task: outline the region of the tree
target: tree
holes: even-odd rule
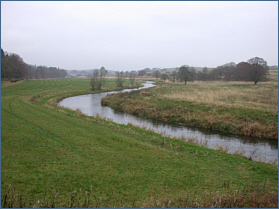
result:
[[[99,70],[97,69],[95,69],[91,78],[90,83],[91,86],[93,91],[96,89],[97,85],[98,78],[99,74]]]
[[[161,79],[165,81],[165,80],[169,78],[170,77],[166,74],[165,73],[161,74]]]
[[[249,70],[249,79],[250,81],[254,81],[255,85],[260,81],[263,81],[267,79],[268,69],[267,63],[263,58],[255,57],[253,58],[252,58],[247,61],[251,66]]]
[[[130,82],[132,85],[133,86],[135,81],[136,75],[136,73],[131,71],[129,74],[129,78]]]
[[[151,72],[153,71],[149,68],[142,69],[146,72]]]
[[[123,87],[123,85],[125,81],[125,77],[126,77],[124,72],[123,71],[119,72],[120,71],[116,72],[116,76],[117,76],[116,82],[118,87]]]
[[[194,67],[190,67],[189,69],[190,73],[189,77],[189,81],[194,81],[196,76],[196,69]]]
[[[227,63],[221,66],[218,66],[217,68],[220,73],[220,76],[224,78],[223,79],[227,81],[231,81],[232,80],[232,76],[233,72],[236,67],[236,64],[233,62],[229,63]]]
[[[191,73],[189,69],[189,66],[184,65],[180,67],[178,73],[178,77],[179,81],[184,82],[186,86],[187,80],[188,82],[191,78]]]
[[[105,81],[105,77],[107,73],[107,70],[103,67],[101,67],[99,74],[98,89],[100,90],[102,85]]]
[[[100,90],[102,85],[105,81],[105,77],[107,73],[107,70],[103,67],[100,68],[102,69],[95,69],[92,76],[91,75],[90,84],[92,88],[92,90],[98,89],[99,90]]]
[[[231,81],[232,79],[232,75],[236,67],[236,64],[233,62],[229,63],[228,63],[224,65],[224,79],[227,81]]]
[[[249,80],[249,76],[251,65],[249,63],[245,62],[241,62],[237,64],[235,69],[232,75],[233,79],[233,80],[238,81]]]
[[[208,79],[209,80],[217,80],[221,79],[220,73],[218,69],[216,68],[214,69],[212,69],[209,74]]]
[[[138,74],[138,76],[142,76],[146,75],[146,71],[144,70],[140,70]]]
[[[27,65],[19,55],[12,53],[13,54],[8,54],[3,51],[3,49],[1,49],[1,78],[10,78],[8,79],[14,78],[18,79],[20,78],[24,78],[27,74]]]
[[[13,79],[17,80],[18,79],[26,78],[24,79],[35,78],[51,78],[64,77],[67,75],[67,71],[65,70],[54,67],[41,66],[31,65],[26,64],[20,56],[16,54],[12,53],[11,54],[5,53],[3,49],[1,47],[1,78]]]
[[[40,76],[40,78],[46,78],[46,70],[45,72],[46,67],[44,66],[38,66],[37,69]]]
[[[205,67],[202,69],[202,73],[207,74],[208,73],[208,69],[209,68]]]
[[[169,77],[170,81],[173,81],[171,82],[175,83],[175,81],[177,78],[177,73],[178,72],[174,71],[170,74],[170,79]]]
[[[3,49],[1,47],[1,78],[8,78],[9,76],[9,68],[6,57],[9,55],[6,55]]]
[[[161,74],[159,70],[157,70],[153,72],[152,75],[154,77],[157,79],[161,76]]]

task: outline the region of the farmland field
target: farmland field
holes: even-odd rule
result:
[[[10,206],[15,207],[135,207],[163,207],[194,206],[199,207],[221,206],[225,207],[234,206],[239,207],[252,206],[259,203],[263,207],[278,207],[278,202],[278,172],[277,167],[248,160],[238,156],[228,155],[224,153],[173,139],[165,138],[155,133],[128,126],[116,124],[102,119],[85,116],[76,111],[60,108],[55,106],[58,100],[65,97],[79,94],[94,93],[90,90],[89,79],[48,79],[44,80],[26,80],[18,83],[1,85],[1,205],[6,207]],[[101,91],[117,90],[114,80],[107,80]],[[219,205],[221,196],[224,200],[224,205]],[[239,198],[235,202],[230,198]],[[265,120],[273,120],[272,117]]]

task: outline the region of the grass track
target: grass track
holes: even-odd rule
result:
[[[107,203],[110,207],[117,201],[118,207],[136,202],[139,207],[147,199],[165,196],[172,198],[176,198],[189,192],[199,194],[203,192],[218,192],[223,193],[230,190],[242,189],[252,184],[260,188],[264,185],[267,189],[277,192],[278,176],[277,168],[267,165],[246,160],[240,157],[232,156],[184,142],[164,138],[154,133],[85,116],[69,111],[59,109],[46,108],[47,99],[41,98],[37,104],[30,101],[32,97],[39,95],[62,96],[80,93],[90,93],[89,79],[51,79],[47,80],[30,80],[1,87],[1,190],[2,196],[6,193],[10,184],[34,201],[45,198],[51,198],[52,186],[60,193],[58,202],[65,205],[73,191],[81,189],[88,190],[92,184],[94,199],[101,197],[107,199]],[[107,91],[115,89],[114,81],[108,80],[103,89]]]

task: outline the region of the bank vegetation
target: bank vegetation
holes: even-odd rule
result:
[[[102,99],[102,105],[107,105],[116,110],[147,118],[150,118],[166,122],[205,128],[231,134],[235,134],[254,137],[273,139],[277,140],[278,136],[278,83],[274,81],[258,83],[256,86],[251,82],[200,81],[190,82],[186,85],[183,83],[161,82],[154,88],[119,94],[112,94]]]

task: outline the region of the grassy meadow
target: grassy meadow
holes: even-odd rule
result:
[[[3,82],[1,88],[1,207],[8,207],[278,207],[278,168],[270,165],[254,162],[238,156],[233,156],[214,150],[177,140],[163,137],[158,134],[134,127],[116,124],[102,119],[85,116],[79,112],[61,108],[56,106],[57,102],[62,98],[75,95],[90,93],[96,93],[90,90],[89,79],[47,79],[45,80],[27,80],[13,84]],[[193,101],[185,102],[179,89],[185,89],[182,85],[176,84],[172,87],[176,94],[171,93],[169,84],[164,84],[159,87],[144,91],[144,95],[141,100],[151,105],[160,104],[164,101],[175,101],[182,109],[184,104],[196,104],[193,96]],[[274,100],[270,100],[268,104],[262,103],[257,108],[248,110],[265,112],[269,113],[260,119],[269,123],[275,121]],[[101,91],[117,90],[114,80],[107,80]],[[251,92],[255,88],[259,88],[266,83],[250,86]],[[195,82],[185,86],[201,85]],[[206,108],[201,102],[197,108]],[[271,95],[275,86],[270,88]],[[216,105],[216,111],[221,111]],[[227,108],[241,108],[231,106]]]
[[[168,122],[206,128],[232,134],[236,134],[261,138],[278,139],[278,81],[261,82],[256,85],[250,82],[198,81],[194,82],[188,82],[186,86],[182,83],[159,82],[155,88],[142,90],[135,92],[118,95],[110,95],[103,99],[102,103],[120,111]]]

